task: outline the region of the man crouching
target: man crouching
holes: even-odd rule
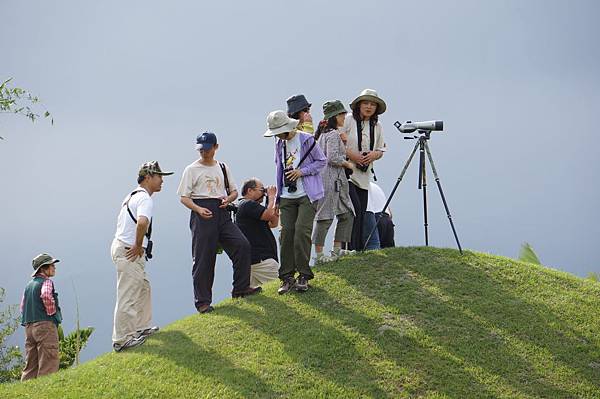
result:
[[[279,223],[279,213],[276,204],[277,187],[271,186],[266,188],[258,178],[251,178],[242,185],[242,198],[239,202],[236,217],[236,223],[249,241],[251,246],[251,277],[250,285],[255,288],[269,281],[277,279],[279,267],[276,241],[271,229],[277,227]],[[267,197],[267,206],[260,205],[266,195]]]

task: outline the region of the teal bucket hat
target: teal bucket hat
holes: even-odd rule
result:
[[[323,107],[324,119],[327,120],[342,113],[347,113],[347,111],[340,100],[335,100],[331,101],[328,101],[323,104]]]

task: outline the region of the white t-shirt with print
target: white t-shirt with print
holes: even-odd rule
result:
[[[188,197],[194,199],[217,199],[226,196],[226,192],[223,172],[218,162],[211,166],[204,165],[198,160],[186,167],[183,173],[177,193],[179,196]],[[227,174],[230,192],[237,190],[234,179],[226,163],[225,168]]]
[[[284,168],[292,167],[293,169],[297,168],[300,161],[300,154],[301,146],[299,134],[295,134],[293,138],[289,140],[284,140],[284,144],[282,147],[281,159],[284,160]],[[283,187],[282,190],[281,197],[291,199],[300,198],[306,195],[302,182],[302,177],[296,180],[297,191],[293,192],[289,192],[287,187]]]
[[[129,194],[124,198],[118,217],[117,228],[115,238],[129,245],[134,246],[136,239],[136,233],[137,225],[128,213],[126,202],[129,198],[129,208],[137,221],[142,215],[151,220],[153,211],[153,201],[147,191],[141,187],[138,186],[134,191],[140,191],[133,195]],[[144,235],[143,243],[143,247],[147,248],[147,239]]]

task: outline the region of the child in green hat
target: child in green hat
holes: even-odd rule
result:
[[[21,377],[22,381],[53,373],[59,370],[59,350],[58,326],[62,321],[62,316],[58,301],[58,296],[54,288],[54,283],[50,278],[56,274],[56,264],[59,260],[46,253],[42,253],[34,258],[32,262],[33,269],[32,280],[26,285],[21,304],[21,323],[25,328],[25,336],[26,364]]]

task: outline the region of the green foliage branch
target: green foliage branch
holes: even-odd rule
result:
[[[0,85],[0,114],[5,113],[15,114],[24,116],[34,122],[42,116],[45,118],[50,118],[52,125],[54,121],[49,112],[45,110],[40,114],[36,106],[40,104],[40,99],[26,90],[19,87],[15,87],[11,85],[12,77],[1,82]],[[4,139],[1,135],[0,139]]]
[[[10,305],[0,311],[0,383],[16,380],[20,378],[21,371],[24,363],[23,358],[18,346],[7,346],[6,342],[7,338],[15,332],[19,325],[18,310],[18,305]],[[0,287],[0,306],[5,299],[5,290]]]

